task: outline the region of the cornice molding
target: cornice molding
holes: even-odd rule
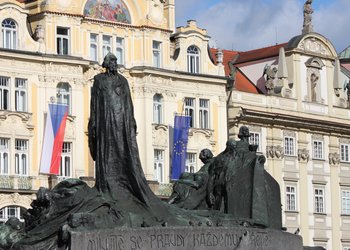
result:
[[[345,124],[340,122],[329,120],[324,120],[312,118],[307,118],[299,116],[289,115],[280,113],[268,112],[250,109],[244,108],[240,108],[240,111],[237,116],[229,119],[229,123],[236,124],[243,121],[250,123],[250,122],[262,124],[270,124],[271,126],[278,127],[278,126],[283,127],[294,128],[298,130],[305,130],[316,131],[319,133],[333,134],[333,133],[345,135],[350,135],[350,124]]]

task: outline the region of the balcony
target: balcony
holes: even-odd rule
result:
[[[29,176],[5,175],[0,175],[0,189],[5,189],[24,190],[32,190],[33,184],[33,177]]]

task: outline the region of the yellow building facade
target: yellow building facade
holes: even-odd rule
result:
[[[187,171],[197,171],[202,164],[198,161],[199,152],[204,148],[210,148],[215,155],[222,151],[227,140],[226,79],[222,63],[214,64],[208,53],[208,44],[209,38],[207,32],[197,26],[195,21],[189,21],[186,26],[175,29],[175,0],[112,0],[108,1],[92,0],[47,0],[21,1],[9,0],[0,2],[0,21],[2,31],[0,35],[0,217],[1,222],[12,216],[20,217],[24,210],[29,208],[39,186],[49,187],[66,178],[94,177],[94,164],[89,154],[87,142],[87,125],[89,118],[90,91],[94,76],[102,71],[101,64],[108,51],[117,55],[120,73],[126,77],[129,82],[134,104],[135,116],[138,126],[138,141],[141,161],[145,175],[158,195],[169,195],[169,182],[171,159],[171,137],[175,114],[187,114],[192,116],[192,125],[189,132]],[[60,175],[56,177],[40,174],[39,168],[42,151],[45,120],[50,102],[66,103],[69,107],[61,160]]]

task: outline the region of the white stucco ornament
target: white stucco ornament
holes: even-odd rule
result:
[[[164,18],[163,11],[163,6],[164,0],[152,0],[150,3],[150,10],[148,16],[148,17],[152,22],[156,24],[160,24],[162,23]]]
[[[57,5],[58,3],[59,7],[64,8],[66,8],[70,6],[72,1],[73,0],[57,0]]]

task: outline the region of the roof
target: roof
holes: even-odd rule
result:
[[[350,46],[348,46],[348,47],[343,50],[343,51],[339,53],[338,57],[340,58],[338,59],[350,59]]]
[[[259,93],[255,85],[249,81],[249,79],[238,69],[236,74],[235,85],[235,89],[239,90],[240,91],[252,93]],[[231,71],[229,66],[229,62],[233,60],[234,60],[234,58],[238,56],[240,52],[231,50],[222,50],[223,54],[223,63],[225,71],[225,76],[229,76]],[[218,50],[219,49],[213,48],[210,49],[210,54],[215,64],[217,64],[217,59],[216,54]]]
[[[230,72],[230,69],[228,64],[230,60],[231,61],[232,61],[234,57],[238,55],[239,52],[238,51],[228,50],[222,50],[223,54],[223,63],[225,70],[225,76],[229,76]],[[219,49],[214,48],[210,48],[210,55],[214,63],[217,64],[217,59],[216,54],[218,50]]]
[[[279,55],[279,49],[282,47],[286,47],[287,45],[287,43],[284,43],[272,46],[271,46],[253,50],[248,51],[244,52],[239,52],[239,56],[235,63],[236,64],[255,61],[267,58],[274,57]]]

